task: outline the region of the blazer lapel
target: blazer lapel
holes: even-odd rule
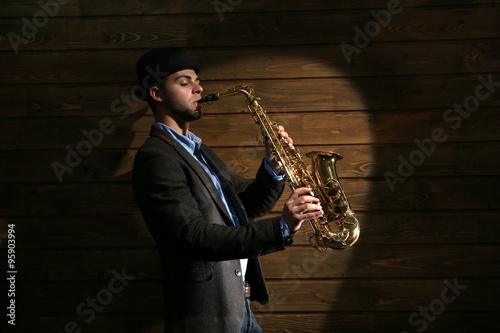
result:
[[[211,157],[211,155],[203,148],[207,146],[202,145],[201,150],[206,161],[214,171],[215,171],[223,189],[227,195],[227,199],[237,215],[240,225],[244,226],[248,225],[248,221],[246,213],[244,208],[237,194],[232,186],[230,186],[231,182],[227,175],[223,172],[221,172],[221,168],[226,166],[219,167]]]
[[[208,176],[206,172],[196,159],[181,145],[166,132],[156,127],[152,127],[150,132],[150,136],[155,136],[160,138],[170,145],[174,147],[177,152],[193,170],[195,174],[199,177],[200,181],[206,188],[210,194],[210,195],[220,210],[225,215],[228,225],[233,225],[232,220],[221,198],[219,193],[210,177]],[[214,171],[216,172],[220,178],[218,170]]]

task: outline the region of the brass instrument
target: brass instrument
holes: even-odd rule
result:
[[[324,211],[324,216],[309,221],[314,233],[310,238],[311,243],[318,251],[323,251],[328,248],[337,249],[347,249],[355,243],[359,236],[359,223],[347,200],[336,174],[335,163],[343,157],[339,154],[332,152],[313,151],[306,154],[312,161],[311,172],[309,172],[303,161],[300,151],[279,134],[278,124],[270,120],[265,111],[257,102],[261,99],[255,97],[253,88],[247,86],[236,86],[223,93],[210,94],[198,101],[206,105],[216,101],[221,97],[242,94],[246,96],[246,104],[255,121],[260,127],[262,135],[267,141],[269,146],[285,175],[292,190],[302,187],[309,187],[313,196],[319,199]]]

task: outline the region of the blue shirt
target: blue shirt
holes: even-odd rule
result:
[[[160,128],[168,133],[179,143],[198,161],[212,181],[217,189],[226,208],[230,215],[235,226],[239,226],[240,222],[234,209],[227,199],[227,195],[221,187],[220,181],[215,173],[208,164],[201,153],[200,148],[202,143],[201,139],[189,131],[187,137],[178,133],[163,123],[158,122],[154,122],[153,126]],[[281,229],[285,246],[289,245],[293,243],[293,239],[288,226],[280,215]],[[283,180],[284,176],[276,175],[272,169],[269,166],[266,160],[264,160],[264,166],[268,173],[276,180]],[[247,259],[242,259],[241,261],[243,278],[245,275],[247,263]]]

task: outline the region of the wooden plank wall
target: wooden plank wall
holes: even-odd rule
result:
[[[308,244],[306,225],[288,250],[261,258],[273,301],[265,307],[253,305],[264,332],[481,332],[487,327],[498,330],[500,279],[499,236],[500,200],[500,0],[429,1],[270,1],[228,0],[214,1],[99,1],[95,0],[25,1],[0,0],[0,87],[2,98],[0,117],[0,222],[2,226],[2,253],[6,253],[7,224],[16,224],[16,324],[14,332],[162,332],[161,274],[157,253],[131,196],[130,175],[134,155],[146,138],[153,118],[146,105],[132,98],[135,62],[145,50],[159,46],[176,45],[205,60],[201,78],[207,93],[222,91],[236,84],[252,84],[270,114],[286,128],[302,153],[312,149],[336,150],[345,156],[337,165],[341,181],[361,224],[361,236],[356,246],[346,251],[315,252]],[[204,118],[192,128],[234,169],[251,178],[262,156],[258,128],[244,111],[243,99],[233,97],[206,109]],[[284,203],[281,199],[273,213],[277,214]],[[62,168],[57,177],[53,162]],[[8,291],[4,279],[2,300]]]

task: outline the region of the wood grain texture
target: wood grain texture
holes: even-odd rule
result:
[[[188,52],[203,60],[202,82],[217,80],[241,80],[275,78],[289,79],[329,77],[340,77],[414,75],[460,74],[488,72],[493,68],[499,66],[500,43],[498,39],[480,39],[476,40],[424,41],[393,43],[375,43],[361,52],[352,56],[355,60],[351,64],[347,63],[341,48],[337,45],[312,45],[308,48],[293,46],[279,46],[271,48],[264,48],[237,47],[226,50],[206,48],[188,48]],[[134,82],[136,79],[133,65],[142,54],[144,50],[113,50],[91,51],[45,51],[37,53],[37,61],[33,63],[31,54],[20,52],[13,62],[10,53],[0,53],[0,83],[9,85],[30,84],[109,83]],[[29,96],[35,94],[42,97],[50,93],[46,87],[39,87],[42,91],[31,89]],[[61,86],[54,93],[67,87]]]
[[[308,112],[301,114],[290,112],[269,115],[271,119],[283,125],[297,146],[308,145],[322,146],[363,144],[369,142],[374,144],[405,143],[414,147],[414,141],[432,140],[437,145],[443,142],[467,142],[496,141],[499,137],[500,113],[495,109],[483,108],[465,118],[453,113],[453,118],[444,118],[444,110],[396,112],[384,111],[352,112]],[[0,150],[47,150],[75,151],[82,157],[87,157],[95,149],[120,149],[139,148],[147,139],[154,120],[152,116],[138,118],[130,117],[122,120],[118,117],[34,118],[35,119],[7,118],[0,124],[4,139],[0,144]],[[192,131],[202,138],[204,143],[212,147],[254,147],[263,146],[260,131],[249,114],[217,115],[205,115],[201,120],[192,126]]]
[[[355,333],[378,332],[389,330],[396,332],[406,329],[408,332],[425,327],[423,317],[417,317],[418,322],[410,324],[409,317],[414,312],[363,312],[359,313],[346,311],[334,315],[330,312],[299,314],[291,313],[257,314],[256,317],[261,326],[266,328],[265,332],[281,333],[286,332],[309,333],[330,333],[334,330]],[[112,316],[99,315],[91,322],[87,324],[84,318],[73,315],[54,317],[28,317],[27,321],[41,330],[47,331],[64,328],[64,322],[75,321],[85,332],[94,333],[112,333],[115,327],[122,327],[122,333],[163,333],[163,318],[158,315],[130,315]],[[426,332],[435,333],[441,333],[458,326],[462,332],[474,332],[478,330],[499,330],[500,326],[489,312],[482,312],[468,311],[466,316],[459,312],[447,310],[438,316],[431,315],[432,323],[427,321]],[[18,332],[30,333],[31,329],[22,323]]]
[[[303,45],[353,43],[357,40],[354,26],[364,30],[369,22],[375,22],[374,18],[366,9],[357,11],[340,11],[265,13],[245,13],[237,12],[227,15],[223,23],[215,13],[205,14],[193,14],[138,16],[96,18],[86,17],[67,19],[59,17],[48,19],[43,29],[37,29],[37,33],[28,32],[23,38],[23,21],[16,19],[5,19],[0,22],[0,35],[7,36],[12,32],[28,43],[18,42],[18,49],[31,51],[46,50],[124,49],[158,47],[166,44],[174,46],[210,47],[215,44],[222,47],[239,46],[267,46],[296,44],[299,39]],[[391,16],[390,22],[384,27],[378,25],[375,42],[395,42],[433,40],[452,40],[500,37],[498,16],[500,12],[499,7],[443,8],[410,8]],[[0,51],[13,51],[12,41],[4,37],[0,42]],[[333,16],[336,24],[331,24]]]
[[[194,0],[188,0],[181,2],[153,2],[145,0],[131,1],[119,1],[115,0],[103,2],[96,0],[73,0],[59,6],[57,10],[57,16],[111,16],[122,15],[193,14],[203,12],[216,14],[214,3],[205,3]],[[342,2],[333,2],[325,0],[320,0],[306,3],[298,0],[290,0],[285,4],[279,1],[267,0],[257,0],[252,2],[240,1],[228,2],[228,14],[235,10],[239,12],[265,12],[310,11],[383,8],[387,8],[387,0],[369,0]],[[417,7],[473,6],[494,4],[500,2],[492,0],[460,0],[451,1],[447,0],[423,1],[416,2],[402,0],[401,6],[410,8]],[[0,0],[0,5],[3,9],[0,17],[21,17],[31,13],[35,13],[41,9],[40,5],[32,2]]]
[[[485,74],[418,76],[375,77],[353,78],[325,78],[292,80],[288,79],[278,80],[210,81],[202,84],[206,93],[223,92],[236,85],[249,85],[253,87],[263,107],[279,121],[285,121],[280,117],[292,113],[346,111],[358,112],[363,111],[382,113],[387,110],[395,114],[404,111],[411,111],[415,117],[432,109],[436,111],[434,119],[441,121],[445,111],[455,104],[463,104],[465,99],[470,96],[474,97],[476,88],[483,86],[479,78],[490,80],[497,86],[500,81],[500,74]],[[132,89],[136,86],[132,83],[125,85],[112,85],[22,86],[6,86],[0,87],[10,97],[0,112],[5,119],[1,123],[17,120],[8,118],[33,118],[29,121],[38,121],[34,118],[52,118],[55,124],[59,121],[65,121],[67,117],[85,117],[98,122],[103,118],[109,118],[123,126],[143,116],[152,116],[146,104],[132,96]],[[246,112],[243,96],[232,96],[204,108],[205,115],[220,114],[229,117]],[[478,112],[491,107],[498,109],[500,102],[498,87],[492,86],[493,92],[484,99],[478,100]],[[480,94],[489,94],[484,88],[480,88]],[[409,123],[402,119],[398,126]],[[80,131],[86,128],[82,125]],[[407,116],[408,112],[400,115]]]
[[[432,154],[413,172],[412,177],[457,177],[497,175],[500,168],[500,144],[495,142],[486,145],[482,142],[466,143],[453,142],[433,146],[428,142],[425,147],[430,151],[434,147]],[[311,160],[304,155],[311,150],[335,151],[344,157],[336,163],[336,168],[341,178],[383,178],[386,171],[391,171],[397,174],[402,158],[408,161],[410,154],[420,148],[414,143],[407,144],[351,145],[296,146],[303,156],[304,162],[310,166]],[[66,164],[68,150],[44,150],[22,151],[0,151],[0,180],[4,183],[36,183],[59,182],[53,166],[54,162]],[[81,182],[129,182],[137,149],[101,149],[97,146],[88,157],[83,158],[81,163],[70,172],[62,174],[64,183]],[[264,156],[264,147],[259,146],[253,147],[242,146],[238,147],[222,147],[214,149],[229,168],[248,178],[254,178]]]
[[[444,178],[405,179],[402,183],[396,184],[396,191],[392,191],[386,180],[344,179],[342,185],[351,205],[355,211],[432,210],[500,209],[500,201],[496,200],[499,195],[499,176],[492,177]],[[127,184],[67,184],[61,185],[5,185],[0,190],[0,210],[3,216],[66,215],[111,214],[137,214],[138,210],[133,198],[131,186]],[[291,189],[285,188],[284,194],[277,203],[274,211],[280,212],[286,199],[291,193]],[[32,204],[26,205],[26,200]]]
[[[408,316],[420,306],[428,306],[431,301],[441,297],[443,289],[448,288],[445,279],[452,285],[459,285],[463,290],[455,290],[458,295],[453,303],[449,304],[449,310],[458,311],[498,311],[498,304],[494,305],[494,299],[499,296],[498,279],[477,280],[452,276],[441,278],[432,278],[425,281],[418,279],[399,280],[390,279],[347,281],[339,280],[323,281],[270,281],[269,286],[274,302],[264,307],[253,304],[257,314],[270,315],[277,313],[301,313],[304,307],[311,307],[320,312],[373,312],[395,310]],[[24,288],[23,293],[33,293],[36,302],[25,306],[27,316],[36,313],[46,316],[55,315],[75,315],[74,309],[81,303],[86,303],[87,296],[95,299],[100,290],[108,288],[109,281],[82,283],[69,282],[64,285],[58,284],[47,284],[42,288],[30,283]],[[122,314],[120,315],[137,314],[145,315],[149,313],[158,314],[162,309],[162,301],[156,290],[161,287],[159,282],[144,282],[131,279],[121,293],[114,294],[112,299],[99,315]],[[444,294],[448,298],[452,298],[454,292],[450,290]],[[482,287],[483,282],[492,286],[489,291]],[[125,270],[127,276],[133,277],[133,271]],[[149,302],[136,302],[142,298]],[[115,269],[121,273],[121,268]],[[85,315],[80,321],[89,316]]]
[[[446,246],[434,245],[421,246],[417,245],[401,246],[374,245],[366,246],[360,241],[359,246],[345,251],[331,251],[319,253],[311,247],[294,247],[259,258],[267,280],[289,280],[300,279],[304,280],[341,278],[345,279],[364,278],[435,278],[447,276],[486,278],[490,276],[497,276],[500,272],[500,246],[467,245],[467,253],[462,253],[460,257],[455,256],[463,246],[450,244]],[[102,250],[68,250],[24,251],[20,253],[18,263],[23,269],[23,281],[50,281],[57,282],[102,280],[113,269],[108,266],[112,262],[115,268],[126,267],[137,280],[160,280],[163,274],[156,248],[147,249],[121,250],[106,249]],[[315,284],[311,280],[311,286]]]
[[[357,212],[356,215],[360,223],[362,237],[359,244],[364,246],[379,245],[391,245],[395,246],[429,244],[445,246],[449,245],[480,245],[495,244],[500,227],[497,222],[500,218],[500,213],[496,211],[466,210],[468,211],[427,211]],[[30,256],[32,251],[36,252],[47,249],[70,249],[89,250],[98,249],[102,251],[109,249],[115,250],[125,248],[129,250],[154,247],[154,242],[147,229],[141,215],[116,214],[118,215],[103,215],[59,216],[10,217],[0,219],[2,223],[14,223],[18,233],[23,235],[23,242],[19,243],[17,248],[24,251],[26,256]],[[294,238],[294,246],[309,246],[310,227],[306,224]],[[275,217],[278,213],[271,213],[264,217]]]

